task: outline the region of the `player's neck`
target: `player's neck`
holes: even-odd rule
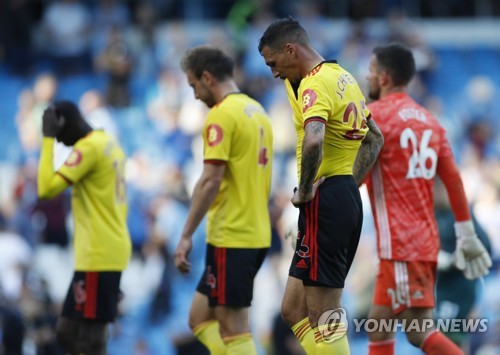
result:
[[[215,94],[215,96],[217,103],[220,103],[224,98],[233,93],[239,93],[240,91],[234,80],[227,80],[229,81],[222,82],[220,83],[217,91]]]
[[[313,69],[325,60],[317,51],[311,48],[312,49],[302,51],[301,56],[302,54],[304,58],[303,61],[304,64],[301,71],[301,76],[304,77],[308,75]]]
[[[384,88],[381,90],[381,94],[380,96],[381,98],[391,94],[398,93],[403,93],[407,94],[408,93],[408,89],[407,86],[395,86],[388,88]]]

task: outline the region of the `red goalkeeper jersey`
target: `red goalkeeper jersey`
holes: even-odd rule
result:
[[[377,161],[366,181],[376,225],[378,253],[381,259],[405,261],[436,261],[439,248],[439,238],[436,220],[434,216],[433,197],[433,183],[439,159],[451,157],[452,153],[443,128],[429,112],[404,93],[393,93],[369,105],[373,117],[383,134],[385,142]]]

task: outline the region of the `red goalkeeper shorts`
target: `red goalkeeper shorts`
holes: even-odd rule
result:
[[[396,315],[409,308],[415,307],[434,308],[435,304],[434,292],[436,279],[436,271],[437,263],[433,262],[407,261],[409,262],[381,259],[379,267],[379,271],[376,280],[373,304],[378,305],[391,307]]]

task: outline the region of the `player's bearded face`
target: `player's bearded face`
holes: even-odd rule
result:
[[[201,100],[203,102],[210,108],[211,108],[217,104],[216,100],[214,97],[213,93],[211,92],[206,84],[200,81],[200,85],[198,87],[197,94],[197,98]]]
[[[368,96],[372,99],[377,101],[380,97],[380,88],[378,80],[378,67],[377,62],[375,56],[372,56],[370,63],[369,69],[369,73],[367,77],[368,85],[369,89]]]
[[[187,74],[188,83],[192,88],[194,92],[195,98],[203,102],[211,109],[217,103],[213,95],[206,85],[202,80],[195,77],[191,71],[188,71]]]

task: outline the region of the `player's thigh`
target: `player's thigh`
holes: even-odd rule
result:
[[[406,331],[406,335],[410,343],[415,346],[419,347],[430,332],[431,333],[435,328],[433,322],[433,308],[422,308],[412,307],[406,309],[399,314],[398,317],[405,324],[408,331]]]
[[[63,346],[66,351],[71,352],[74,342],[77,337],[78,331],[78,324],[77,320],[65,317],[60,317],[57,322],[56,327],[56,336],[59,343]]]
[[[305,292],[305,289],[303,285],[303,281],[293,276],[289,276],[287,282],[282,301],[281,310],[282,317],[286,324],[291,327],[300,321],[308,316]]]
[[[106,353],[107,337],[107,323],[99,321],[78,320],[79,336],[80,334],[77,350],[83,353],[89,353],[97,355],[104,354]]]
[[[249,319],[249,307],[237,307],[215,306],[215,317],[219,323],[219,327],[222,338],[234,336],[250,332]]]
[[[189,317],[189,325],[191,329],[193,329],[204,322],[215,319],[215,314],[213,308],[209,307],[209,303],[208,298],[205,294],[203,294],[198,291],[196,291],[194,295],[190,310]]]
[[[107,337],[107,322],[95,321],[83,319],[74,319],[65,317],[61,317],[58,321],[56,327],[56,333],[58,341],[64,348],[68,352],[86,353],[99,354],[106,349]]]
[[[330,311],[341,308],[341,301],[342,289],[338,288],[315,286],[306,286],[305,291],[306,301],[309,319],[312,327],[316,327],[319,319],[324,312]]]
[[[368,334],[370,341],[380,341],[392,339],[394,338],[395,334],[393,330],[396,319],[396,317],[391,306],[388,306],[373,304],[370,309],[368,317],[369,320],[374,320],[376,325]],[[388,326],[383,326],[385,324]]]

